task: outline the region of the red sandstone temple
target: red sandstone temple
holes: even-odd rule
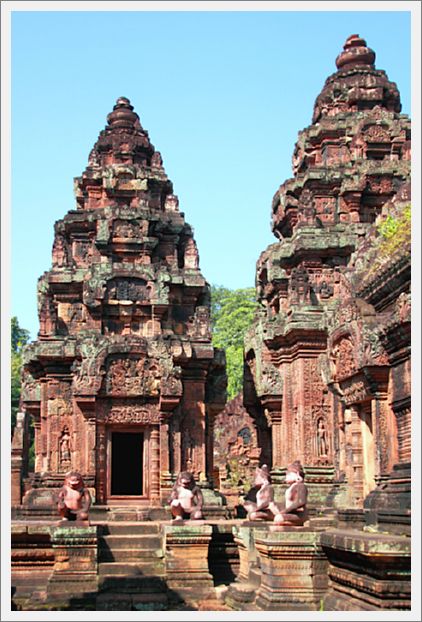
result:
[[[39,339],[26,350],[22,397],[22,408],[33,417],[35,432],[35,473],[21,484],[17,469],[12,486],[12,503],[38,507],[51,503],[53,493],[69,469],[78,469],[91,489],[97,504],[132,504],[148,507],[166,502],[176,474],[187,468],[204,487],[209,486],[213,465],[212,437],[214,416],[225,403],[225,370],[223,354],[212,347],[209,316],[210,290],[200,271],[198,253],[191,226],[186,223],[159,154],[155,149],[128,99],[120,97],[107,119],[107,124],[90,153],[87,169],[75,182],[77,207],[55,224],[52,269],[40,278],[38,287]]]
[[[305,466],[312,501],[319,506],[334,505],[356,516],[364,507],[378,510],[379,521],[397,520],[397,530],[409,530],[410,438],[410,218],[402,244],[390,247],[380,232],[387,216],[399,227],[410,213],[410,119],[402,113],[398,87],[374,66],[375,54],[358,35],[350,36],[336,62],[338,71],[329,77],[316,100],[311,125],[300,132],[293,154],[293,178],[283,182],[272,201],[272,229],[278,241],[262,252],[256,267],[257,298],[261,304],[254,326],[246,340],[245,405],[255,418],[263,451],[271,452],[273,480],[280,481],[285,466],[298,457]],[[387,500],[394,512],[388,515],[385,505]]]
[[[248,610],[401,610],[410,608],[411,385],[410,380],[410,118],[402,113],[398,88],[375,64],[375,54],[361,37],[352,34],[336,61],[337,71],[327,79],[315,103],[312,124],[300,132],[293,156],[293,176],[281,185],[272,202],[272,228],[277,240],[259,256],[256,275],[258,310],[245,342],[244,394],[225,406],[225,356],[212,347],[209,321],[210,291],[199,269],[197,246],[155,149],[127,98],[119,98],[89,157],[88,167],[75,184],[77,207],[56,224],[52,268],[39,281],[40,336],[25,350],[22,401],[12,444],[12,558],[14,605],[24,610],[40,608],[118,610],[171,608],[182,600],[195,610],[201,598],[215,598],[201,605],[203,609]],[[252,478],[256,465],[269,464],[277,501],[283,500],[285,467],[297,459],[304,467],[310,518],[301,527],[245,522],[230,513],[239,500],[240,487]],[[80,470],[95,499],[90,527],[53,526],[55,495],[68,469]],[[176,476],[182,468],[193,472],[205,496],[205,520],[174,526],[163,511]],[[35,472],[27,474],[28,414],[35,427]],[[232,505],[222,507],[222,495],[212,489],[214,472]],[[215,584],[227,586],[225,600],[216,601]]]

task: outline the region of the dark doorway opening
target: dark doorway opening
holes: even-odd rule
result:
[[[136,432],[113,432],[111,438],[111,495],[134,495],[138,496],[142,495],[143,491],[143,434]]]

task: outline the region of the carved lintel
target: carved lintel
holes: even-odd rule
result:
[[[127,405],[129,406],[113,407],[102,414],[103,422],[107,424],[132,424],[155,425],[160,424],[160,411],[156,405],[141,406],[137,406]]]

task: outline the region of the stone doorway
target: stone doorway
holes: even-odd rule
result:
[[[143,432],[130,430],[131,431],[116,431],[112,430],[110,433],[110,493],[111,497],[120,497],[133,496],[140,497],[145,494],[144,487],[144,436]]]

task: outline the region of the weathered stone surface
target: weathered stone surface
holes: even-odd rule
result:
[[[97,526],[70,525],[65,527],[59,526],[51,528],[51,540],[54,553],[54,564],[53,571],[48,583],[47,592],[50,602],[53,597],[63,597],[67,595],[80,596],[87,592],[95,592],[97,588]]]
[[[359,531],[331,530],[321,535],[321,544],[329,561],[328,573],[329,587],[324,602],[324,610],[351,610],[409,609],[411,604],[410,561],[411,550],[409,538],[373,533],[363,533]]]
[[[255,603],[261,609],[268,610],[319,610],[320,602],[325,592],[327,582],[326,569],[326,559],[319,543],[320,534],[300,527],[270,527],[269,530],[254,530],[255,545],[260,558],[261,576],[261,583]]]
[[[166,561],[166,578],[168,587],[186,601],[191,601],[200,598],[208,598],[214,595],[212,576],[209,571],[208,560],[209,547],[212,535],[212,526],[203,524],[193,524],[189,521],[189,524],[178,524],[174,526],[164,526]]]

